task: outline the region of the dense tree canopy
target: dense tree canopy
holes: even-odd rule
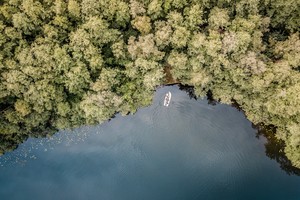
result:
[[[170,71],[174,81],[193,86],[198,96],[205,96],[209,90],[215,99],[225,103],[237,102],[245,112],[248,118],[255,124],[262,123],[276,126],[277,137],[285,142],[285,153],[295,166],[300,168],[300,43],[299,35],[300,11],[300,1],[287,0],[114,0],[1,0],[0,6],[0,154],[12,148],[29,136],[38,137],[53,133],[57,129],[71,128],[84,124],[93,124],[105,121],[118,112],[125,114],[134,113],[139,107],[149,105],[155,88],[165,82],[166,71]]]

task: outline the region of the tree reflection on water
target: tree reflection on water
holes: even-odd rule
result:
[[[265,144],[265,152],[268,157],[272,159],[277,161],[280,165],[281,169],[285,171],[287,174],[292,175],[296,175],[300,176],[300,169],[293,166],[291,162],[287,157],[284,152],[285,145],[284,141],[280,140],[275,137],[276,127],[272,126],[266,126],[262,124],[258,124],[260,125],[253,125],[254,128],[257,129],[257,133],[256,137],[258,138],[262,136],[266,138],[267,140]]]
[[[293,166],[291,162],[287,157],[284,152],[285,144],[283,140],[281,140],[277,139],[275,135],[276,131],[276,127],[272,126],[266,126],[262,124],[255,125],[253,124],[252,123],[252,127],[257,130],[256,137],[258,138],[262,136],[266,138],[267,140],[265,144],[265,152],[268,157],[274,160],[280,164],[280,168],[285,171],[288,175],[295,175],[300,176],[300,169],[298,168]],[[197,97],[194,92],[194,87],[182,85],[179,85],[179,88],[187,93],[191,99],[197,99]],[[208,91],[207,96],[208,103],[211,105],[215,105],[219,102],[217,100],[213,98],[213,95],[211,91]],[[232,106],[239,110],[239,111],[244,112],[240,106],[235,102],[237,101],[232,100]]]
[[[266,126],[262,124],[252,125],[257,131],[256,136],[257,138],[264,137],[267,139],[265,144],[265,152],[268,157],[278,162],[280,166],[280,168],[290,175],[295,175],[300,176],[300,169],[293,166],[291,162],[287,157],[284,152],[285,145],[284,141],[280,140],[275,137],[276,127],[272,126]],[[13,135],[10,137],[4,137],[4,135],[0,135],[0,155],[2,155],[13,150],[17,149],[18,145],[26,141],[29,137],[33,137],[33,138],[50,136],[59,130],[53,128],[49,128],[50,126],[47,128],[43,127],[29,134],[25,132],[18,134]],[[194,92],[194,88],[189,86],[185,86],[180,84],[179,85],[180,90],[184,91],[188,94],[191,99],[197,100],[197,97]],[[213,97],[212,93],[209,91],[207,95],[207,100],[210,105],[216,105],[218,102]],[[232,106],[239,110],[239,111],[244,112],[239,105],[233,101]]]

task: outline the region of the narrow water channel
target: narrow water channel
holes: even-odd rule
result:
[[[110,121],[100,125],[83,127],[70,131],[60,131],[51,138],[31,139],[20,145],[18,149],[0,157],[0,199],[12,200],[27,199],[59,200],[63,199],[84,200],[88,199],[117,200],[217,200],[223,199],[228,200],[268,200],[300,200],[300,176],[290,175],[280,169],[279,164],[265,155],[264,137],[256,138],[256,131],[242,113],[230,106],[221,104],[210,105],[206,99],[198,100],[192,99],[183,91],[179,90],[178,86],[170,86],[158,89],[151,106],[139,110],[136,114],[123,117],[118,115]],[[173,94],[169,107],[163,107],[164,96],[169,90]]]

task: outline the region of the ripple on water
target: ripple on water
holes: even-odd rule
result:
[[[263,153],[263,144],[258,142],[249,123],[242,114],[232,108],[222,105],[210,106],[206,100],[197,101],[191,100],[183,91],[178,91],[176,87],[166,87],[157,91],[154,100],[153,105],[139,110],[136,114],[123,117],[118,115],[110,121],[98,126],[87,126],[71,131],[62,131],[50,138],[36,139],[30,139],[19,147],[17,151],[11,152],[0,158],[0,163],[5,166],[11,165],[11,175],[16,168],[23,180],[28,180],[32,183],[38,182],[40,177],[35,176],[29,177],[30,170],[40,169],[42,177],[46,181],[45,185],[35,185],[34,191],[29,191],[34,195],[40,191],[65,191],[67,197],[74,199],[122,199],[161,199],[165,200],[188,199],[242,199],[240,198],[231,198],[242,191],[249,196],[259,187],[263,188],[268,185],[255,181],[261,176],[268,173]],[[172,99],[169,107],[163,107],[163,100],[164,96],[167,91],[172,91]],[[0,194],[6,191],[5,185],[11,185],[15,186],[17,181],[8,176],[0,190]],[[23,173],[19,163],[28,166]],[[247,193],[249,186],[256,189]]]

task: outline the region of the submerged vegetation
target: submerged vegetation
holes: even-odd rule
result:
[[[237,102],[254,124],[262,123],[276,126],[276,137],[284,142],[284,152],[293,165],[300,168],[300,43],[299,35],[300,11],[300,1],[287,0],[120,0],[1,0],[0,7],[0,153],[12,149],[29,136],[37,137],[52,134],[55,130],[75,127],[85,124],[93,124],[105,121],[118,112],[124,114],[133,113],[140,107],[150,105],[155,88],[167,80],[193,86],[198,96],[205,96],[209,90],[214,98],[224,103]],[[166,72],[170,72],[171,76],[166,76]]]

